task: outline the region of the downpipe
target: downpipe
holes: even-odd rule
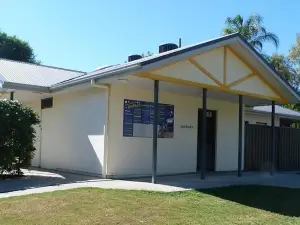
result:
[[[108,149],[109,139],[108,134],[109,128],[108,130],[109,120],[109,103],[111,90],[109,85],[96,84],[95,80],[93,79],[91,79],[90,83],[92,87],[104,89],[108,90],[107,91],[106,109],[106,117],[105,126],[104,133],[105,131],[104,140],[104,163],[103,167],[102,176],[103,178],[107,178],[107,172],[108,154]]]

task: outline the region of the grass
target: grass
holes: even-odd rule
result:
[[[40,224],[143,224],[272,224],[300,224],[300,209],[299,205],[300,199],[300,190],[274,187],[252,186],[233,186],[231,187],[221,188],[198,191],[194,191],[171,193],[161,193],[141,191],[106,190],[89,188],[90,189],[78,189],[3,199],[0,200],[0,225],[11,224],[15,225]]]

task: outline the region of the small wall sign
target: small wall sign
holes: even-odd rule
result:
[[[193,125],[180,125],[181,128],[193,128]]]
[[[206,113],[206,117],[212,117],[212,112],[211,111],[207,111]]]

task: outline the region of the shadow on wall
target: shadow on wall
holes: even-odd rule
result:
[[[75,171],[81,172],[101,175],[103,166],[102,163],[104,160],[104,135],[89,135],[87,131],[82,131],[77,137],[68,137],[67,133],[65,140],[58,145],[51,147],[48,142],[47,144],[49,147],[43,149],[41,154],[41,167],[47,169],[62,169],[71,171]],[[51,142],[51,140],[46,140]],[[34,166],[37,164],[33,164]]]
[[[59,168],[74,171],[80,171],[89,173],[102,174],[104,151],[104,131],[106,119],[106,111],[105,104],[106,100],[104,92],[92,88],[92,90],[69,93],[55,97],[53,101],[53,108],[43,109],[42,124],[42,130],[41,167],[44,168],[54,169]]]
[[[202,190],[197,191],[208,194],[220,198],[241,204],[247,206],[259,209],[276,213],[287,216],[295,217],[299,217],[300,215],[299,201],[300,197],[300,189],[296,189],[279,187],[248,185],[250,186],[233,186],[221,188],[210,189]]]

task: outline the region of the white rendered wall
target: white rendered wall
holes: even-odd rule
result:
[[[255,114],[245,113],[245,118],[244,120],[249,122],[249,124],[256,124],[257,122],[260,123],[267,123],[268,126],[271,126],[271,114],[269,115],[259,115]],[[277,117],[275,117],[275,126],[280,126],[280,119]]]
[[[33,157],[31,165],[37,167],[41,166],[40,165],[40,149],[41,131],[41,127],[42,126],[39,125],[35,126],[36,134],[36,140],[34,145],[36,149],[35,154],[34,152],[34,157]],[[41,116],[41,109],[40,102],[36,101],[30,104],[25,105],[28,107],[29,107],[40,116]]]
[[[102,174],[104,163],[104,136],[106,117],[106,109],[107,91],[95,88],[91,88],[84,91],[80,91],[54,96],[53,101],[53,108],[42,109],[42,137],[41,160],[41,167],[53,169],[61,169],[99,174]]]
[[[124,99],[140,100],[147,101],[153,101],[153,92],[150,90],[145,90],[129,87],[124,84],[116,84],[111,86],[111,91],[109,105],[109,129],[108,133],[109,137],[107,175],[113,176],[147,175],[151,174],[152,158],[152,138],[130,137],[123,137],[123,105]],[[162,174],[196,172],[197,152],[197,132],[198,108],[201,108],[201,96],[197,97],[178,95],[167,93],[160,93],[159,98],[159,103],[173,104],[175,112],[174,133],[174,138],[158,139],[158,162],[157,173]],[[229,171],[237,169],[238,161],[238,103],[233,103],[208,99],[207,104],[209,110],[217,110],[216,159],[216,171]],[[191,129],[185,128],[181,128],[180,125],[194,125]]]

